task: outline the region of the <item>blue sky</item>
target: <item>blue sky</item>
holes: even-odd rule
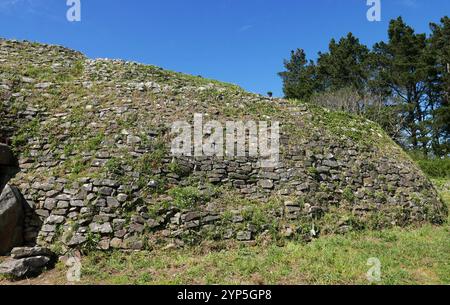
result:
[[[290,50],[304,47],[309,57],[315,58],[318,51],[325,51],[331,38],[339,38],[351,31],[364,43],[371,46],[376,42],[385,39],[389,20],[401,16],[419,32],[428,32],[428,22],[437,22],[443,15],[450,15],[450,0],[382,0],[382,22],[368,22],[366,18],[368,7],[365,0],[81,0],[81,22],[69,23],[66,18],[66,0],[0,0],[0,37],[22,39],[62,45],[81,51],[91,58],[120,58],[160,66],[167,69],[220,80],[237,84],[250,91],[264,94],[270,90],[277,96],[282,96],[282,83],[276,73],[283,69],[283,59],[289,57]]]

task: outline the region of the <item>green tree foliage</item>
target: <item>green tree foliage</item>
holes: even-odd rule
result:
[[[318,76],[321,83],[321,88],[325,90],[337,90],[350,87],[360,93],[364,93],[369,75],[369,72],[367,68],[369,55],[369,50],[366,46],[361,44],[358,39],[350,32],[345,38],[341,38],[337,43],[333,38],[329,45],[329,52],[325,53],[319,53],[318,65]]]
[[[444,156],[449,154],[449,128],[450,114],[449,103],[450,81],[450,18],[442,17],[441,24],[430,24],[432,33],[428,38],[426,34],[418,34],[400,18],[390,21],[387,41],[376,43],[371,50],[363,44],[351,33],[337,41],[332,38],[328,52],[319,53],[317,62],[309,61],[304,51],[300,49],[292,52],[290,60],[284,61],[285,71],[278,74],[283,78],[285,96],[322,104],[327,107],[361,114],[377,122],[398,142],[408,149],[419,150],[426,155]],[[338,95],[333,99],[328,98],[325,104],[319,102],[322,98],[331,94]]]
[[[444,155],[450,153],[450,101],[449,97],[450,93],[450,17],[445,17],[441,19],[441,24],[436,24],[432,23],[430,26],[432,31],[431,39],[430,37],[431,49],[436,59],[436,69],[437,79],[432,88],[432,100],[431,111],[434,118],[431,125],[433,132],[432,144],[433,150],[438,152],[438,155]]]
[[[318,82],[316,78],[316,67],[312,61],[307,61],[305,52],[301,49],[297,49],[296,51],[292,51],[290,60],[285,60],[284,64],[286,71],[278,73],[283,80],[283,88],[286,98],[290,98],[309,99],[318,88],[317,87]]]
[[[427,87],[426,86],[429,74],[427,60],[429,60],[428,55],[427,39],[425,34],[416,34],[413,29],[405,24],[400,16],[398,19],[391,21],[388,32],[389,39],[387,43],[383,42],[378,43],[373,47],[374,57],[375,80],[372,83],[372,87],[381,89],[388,93],[388,97],[393,97],[404,106],[404,114],[405,118],[404,131],[407,134],[413,149],[418,149],[420,144],[426,149],[428,140],[425,122],[427,118],[426,107],[428,102]]]

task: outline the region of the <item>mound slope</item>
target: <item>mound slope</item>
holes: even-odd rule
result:
[[[50,244],[61,249],[72,247],[86,247],[140,249],[169,245],[174,246],[196,243],[206,239],[220,240],[233,239],[244,241],[267,239],[296,238],[308,240],[321,234],[427,223],[442,223],[448,212],[431,183],[401,149],[375,123],[343,113],[330,111],[295,101],[267,98],[246,92],[237,86],[163,70],[156,67],[118,60],[88,59],[80,53],[61,47],[27,42],[0,40],[0,137],[12,145],[20,161],[21,172],[11,183],[18,186],[31,208],[25,220],[25,240],[29,243]],[[207,120],[228,121],[280,121],[280,162],[275,168],[262,168],[254,157],[173,157],[170,152],[171,124],[180,120],[192,122],[194,113],[202,113]]]

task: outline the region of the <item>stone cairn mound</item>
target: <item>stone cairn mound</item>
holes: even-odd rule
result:
[[[13,142],[21,172],[8,182],[19,190],[24,199],[23,242],[52,248],[64,253],[73,250],[148,250],[198,244],[204,241],[275,242],[281,238],[309,241],[322,235],[369,229],[376,230],[397,226],[441,224],[447,219],[448,211],[431,182],[401,148],[392,141],[379,125],[360,117],[331,111],[298,101],[268,98],[246,92],[237,86],[163,70],[157,67],[117,60],[88,59],[81,53],[60,47],[27,42],[0,40],[0,137]],[[174,157],[171,153],[171,130],[173,122],[186,121],[191,125],[194,113],[205,115],[205,121],[280,122],[280,162],[275,168],[262,168],[257,157]]]

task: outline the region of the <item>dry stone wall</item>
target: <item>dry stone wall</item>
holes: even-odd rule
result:
[[[258,160],[244,159],[238,160],[220,160],[211,158],[164,160],[161,172],[155,175],[155,180],[146,181],[149,187],[158,188],[161,182],[167,187],[182,187],[190,184],[189,180],[195,177],[201,182],[200,190],[207,189],[209,185],[226,185],[235,191],[236,195],[259,201],[261,205],[275,195],[281,203],[273,212],[279,223],[294,223],[302,218],[319,219],[336,208],[346,209],[364,220],[364,215],[373,213],[384,216],[380,226],[405,225],[427,222],[440,223],[444,214],[433,188],[425,177],[417,174],[411,164],[395,162],[383,157],[374,158],[369,151],[364,154],[338,145],[332,149],[327,148],[327,153],[315,153],[307,149],[317,148],[317,143],[311,143],[293,154],[286,155],[278,167],[269,170],[260,168]],[[247,241],[266,231],[265,223],[256,227],[250,220],[246,219],[243,211],[235,210],[231,223],[224,223],[224,218],[229,211],[221,207],[211,207],[206,204],[191,208],[178,207],[171,197],[167,198],[169,205],[150,212],[156,204],[154,196],[145,196],[137,184],[121,184],[117,177],[103,178],[82,178],[74,182],[61,177],[53,177],[45,181],[19,185],[26,199],[35,210],[26,220],[26,242],[31,243],[36,239],[40,245],[50,245],[58,241],[69,247],[80,247],[87,243],[93,243],[106,250],[111,248],[140,249],[160,243],[181,245],[185,243],[183,235],[201,231],[205,229],[219,232],[217,238]],[[356,227],[351,221],[339,219],[340,223],[336,223],[335,231],[343,233]],[[175,162],[178,168],[175,173],[167,169]],[[277,228],[284,233],[291,231],[289,226]],[[129,176],[139,175],[130,168]],[[93,162],[110,160],[106,156]]]

